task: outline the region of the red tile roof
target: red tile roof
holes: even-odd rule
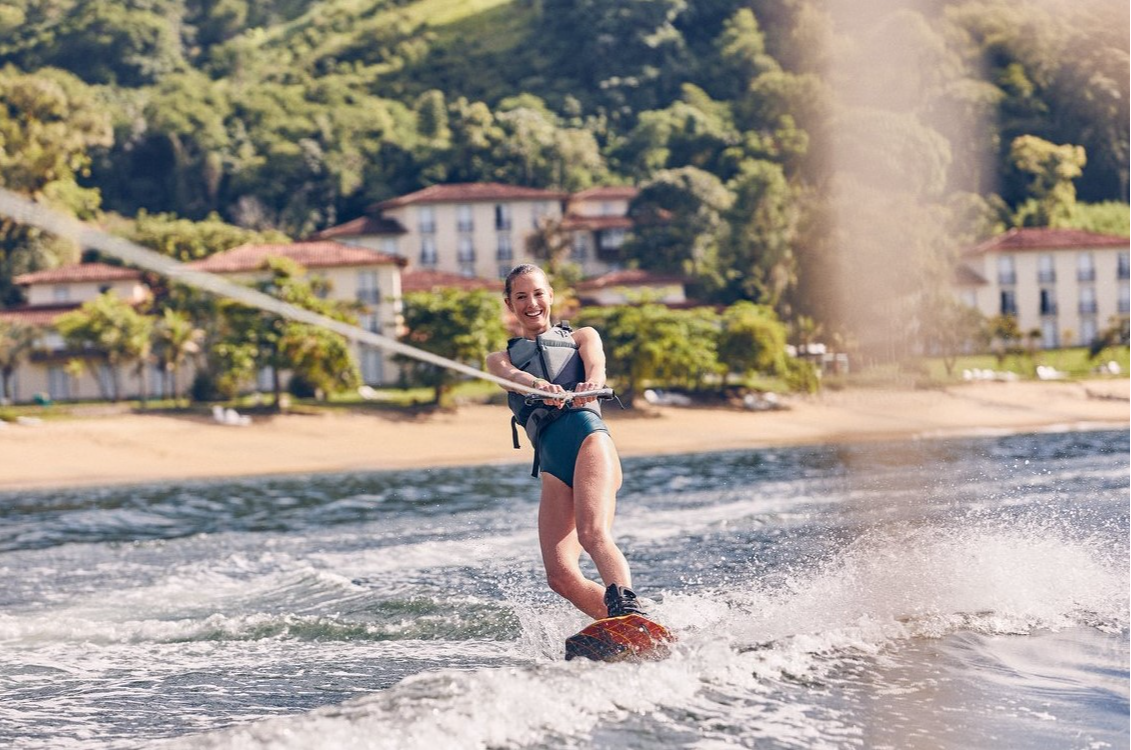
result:
[[[511,201],[516,200],[561,201],[567,199],[569,194],[564,192],[494,183],[458,183],[452,184],[436,185],[382,202],[375,206],[376,211],[413,204],[444,203],[461,203],[481,201]]]
[[[48,283],[91,282],[140,279],[142,273],[133,269],[101,263],[69,264],[68,265],[53,269],[23,274],[14,277],[13,282],[19,285],[27,285]]]
[[[56,318],[65,313],[79,308],[82,303],[75,302],[50,305],[24,306],[0,311],[0,320],[21,323],[27,325],[44,327],[52,325]]]
[[[997,252],[1107,247],[1129,246],[1129,238],[1115,235],[1108,235],[1076,229],[1044,228],[1014,228],[999,236],[980,244],[969,250],[967,254],[979,254]]]
[[[639,193],[639,189],[633,186],[598,186],[575,193],[570,197],[570,201],[633,200]]]
[[[495,280],[476,277],[466,277],[458,274],[429,269],[418,269],[402,273],[402,292],[433,291],[446,288],[454,288],[464,290],[475,290],[482,289],[492,291],[502,292],[504,283],[500,280]]]
[[[626,269],[607,273],[601,276],[579,282],[576,287],[580,290],[591,290],[624,286],[641,286],[679,284],[685,284],[687,279],[681,276],[657,274],[639,269]]]
[[[315,241],[284,244],[244,245],[186,264],[197,270],[216,273],[228,273],[260,270],[268,257],[288,257],[306,268],[318,268],[352,266],[368,266],[393,264],[404,266],[408,262],[403,258],[376,251],[354,247],[331,241]]]
[[[353,237],[371,235],[398,235],[408,233],[401,223],[391,218],[363,216],[341,224],[325,229],[313,234],[309,239],[314,240],[325,240],[340,237]]]

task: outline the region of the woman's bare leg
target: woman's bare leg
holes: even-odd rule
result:
[[[571,602],[579,609],[594,619],[601,619],[607,614],[603,599],[603,586],[586,578],[582,573],[579,565],[582,548],[576,531],[573,495],[570,487],[552,475],[542,473],[542,491],[538,520],[540,545],[548,583],[551,589]]]
[[[613,441],[606,432],[594,432],[585,439],[578,454],[574,476],[573,499],[574,520],[578,542],[593,560],[606,587],[612,583],[631,588],[631,573],[626,559],[615,542],[612,531],[616,505],[616,495],[622,481],[620,461]]]

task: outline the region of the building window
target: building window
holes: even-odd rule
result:
[[[1119,253],[1118,258],[1117,275],[1119,280],[1126,280],[1131,278],[1131,257],[1129,257],[1129,253]]]
[[[1098,337],[1098,331],[1095,318],[1087,317],[1083,317],[1080,321],[1080,339],[1082,344],[1090,344]]]
[[[626,233],[624,229],[613,228],[600,232],[598,236],[598,243],[600,251],[613,251],[617,250],[624,244]]]
[[[66,302],[70,300],[70,290],[68,285],[57,285],[52,288],[52,297],[55,302]]]
[[[388,237],[381,240],[381,251],[387,254],[394,255],[400,255],[396,238],[392,237]]]
[[[370,312],[359,315],[358,320],[358,326],[367,331],[379,334],[382,332],[382,328],[379,317],[376,313]]]
[[[495,204],[495,222],[496,230],[504,231],[512,229],[511,207],[507,204]]]
[[[475,260],[475,251],[472,239],[468,236],[460,236],[457,245],[457,259],[462,264],[469,263],[473,264]]]
[[[1122,285],[1119,290],[1118,307],[1118,312],[1121,314],[1126,314],[1131,312],[1131,287],[1126,285]]]
[[[472,232],[474,229],[474,224],[472,206],[467,204],[462,204],[457,207],[457,230],[460,232]]]
[[[1077,279],[1081,282],[1091,282],[1095,280],[1095,270],[1092,253],[1080,253],[1077,257]]]
[[[602,202],[600,209],[600,216],[612,216],[617,214],[614,204],[607,202]]]
[[[50,366],[48,369],[48,393],[51,399],[57,401],[71,399],[71,377],[62,366]]]
[[[1000,293],[1000,315],[1011,315],[1016,316],[1017,312],[1016,293],[1011,290],[1002,290]]]
[[[423,235],[421,239],[420,264],[423,267],[435,267],[437,263],[437,252],[435,239],[433,235]]]
[[[1053,316],[1057,315],[1057,307],[1055,289],[1043,288],[1040,291],[1040,314],[1043,316]]]
[[[1059,334],[1056,321],[1051,319],[1047,319],[1041,322],[1041,347],[1047,349],[1057,348],[1059,345]]]
[[[435,214],[433,206],[421,206],[418,210],[418,221],[419,231],[423,234],[431,234],[435,233]]]
[[[1056,282],[1056,274],[1055,270],[1054,257],[1048,253],[1040,256],[1039,261],[1038,282],[1042,284],[1050,284]]]
[[[1097,311],[1097,305],[1094,287],[1088,286],[1084,286],[1079,288],[1079,312],[1084,315],[1095,314]]]
[[[1009,285],[1011,286],[1016,284],[1016,273],[1012,256],[1003,255],[998,257],[998,283],[1001,285]]]
[[[380,303],[380,292],[377,272],[373,270],[358,271],[357,301],[363,304],[374,305]]]
[[[497,238],[497,260],[502,261],[509,261],[513,260],[513,248],[510,234],[500,234]]]
[[[573,236],[573,240],[571,244],[571,259],[580,262],[587,260],[589,253],[589,238],[586,233],[578,232]]]
[[[384,383],[383,358],[380,351],[369,347],[362,347],[360,350],[360,360],[359,364],[363,380],[368,385],[380,385]]]
[[[547,218],[550,214],[550,205],[546,202],[539,202],[532,205],[532,226],[536,229],[540,229],[544,218]]]
[[[498,278],[503,279],[509,274],[513,267],[511,264],[500,263],[497,268],[497,272]]]

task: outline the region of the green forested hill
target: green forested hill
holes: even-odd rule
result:
[[[164,213],[198,221],[213,215],[242,227],[301,235],[359,215],[376,201],[438,182],[486,180],[577,190],[593,184],[631,182],[644,188],[634,213],[670,217],[640,232],[626,248],[628,263],[692,273],[703,299],[768,301],[790,316],[803,312],[820,315],[839,242],[833,195],[858,202],[847,215],[881,217],[913,238],[887,229],[896,245],[919,248],[903,275],[917,280],[940,272],[941,259],[957,246],[1011,225],[1080,224],[1122,232],[1128,188],[1128,7],[1114,0],[928,0],[874,3],[802,0],[10,0],[0,6],[0,182],[51,197],[81,215]],[[0,282],[19,270],[54,262],[48,250],[9,232]]]

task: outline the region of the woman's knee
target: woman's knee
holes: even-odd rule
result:
[[[607,528],[595,523],[586,523],[577,527],[578,540],[583,549],[592,555],[593,552],[603,549],[609,546],[616,546],[611,534]]]
[[[580,571],[558,570],[546,570],[548,587],[557,594],[572,601],[572,597],[584,588],[585,580]]]

